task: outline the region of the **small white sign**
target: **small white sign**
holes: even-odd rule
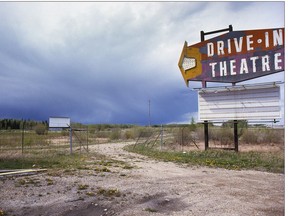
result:
[[[70,118],[64,117],[50,117],[49,120],[49,127],[52,128],[69,128],[70,126]]]

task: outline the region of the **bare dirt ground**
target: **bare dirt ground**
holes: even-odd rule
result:
[[[187,216],[195,215],[199,216],[248,215],[284,215],[284,174],[277,174],[255,171],[237,171],[199,167],[190,167],[169,162],[156,161],[143,156],[127,152],[122,149],[126,144],[103,144],[90,147],[90,151],[96,151],[113,159],[126,162],[130,165],[123,168],[116,163],[109,168],[109,172],[97,172],[93,170],[76,170],[72,173],[46,172],[31,176],[0,178],[0,208],[8,215],[66,215],[70,216],[109,215],[129,216],[164,215]]]

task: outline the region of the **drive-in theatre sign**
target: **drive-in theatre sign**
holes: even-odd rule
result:
[[[211,32],[205,32],[201,31],[201,42],[190,46],[185,42],[178,64],[187,87],[190,81],[202,81],[202,89],[198,89],[198,120],[204,122],[205,149],[208,149],[208,121],[227,121],[232,120],[234,123],[234,136],[235,150],[238,151],[238,143],[237,120],[274,120],[281,117],[280,98],[280,88],[276,82],[268,84],[237,85],[236,83],[256,78],[283,71],[285,70],[284,45],[284,28],[237,31],[232,31],[232,25],[227,29],[218,30]],[[232,86],[207,88],[206,82],[217,82],[232,83]],[[204,39],[204,35],[217,33],[229,30],[228,33],[206,40]]]
[[[275,29],[248,30],[242,31],[233,31],[187,47],[187,42],[185,42],[178,65],[182,73],[182,74],[187,86],[190,81],[227,82],[234,83],[282,71],[284,70],[284,28],[279,28]]]

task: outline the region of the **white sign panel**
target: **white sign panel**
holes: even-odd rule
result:
[[[52,128],[69,128],[70,126],[70,118],[64,117],[50,117],[49,120],[49,127]]]
[[[254,86],[238,86],[206,89],[202,89],[198,91],[199,120],[202,121],[229,120],[257,120],[274,119],[281,118],[280,97],[280,86],[271,84],[270,85]]]

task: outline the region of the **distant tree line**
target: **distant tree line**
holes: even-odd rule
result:
[[[22,129],[24,124],[24,128],[27,130],[31,130],[33,129],[38,125],[45,125],[43,126],[48,127],[48,121],[42,121],[26,120],[8,119],[0,119],[0,130],[7,130],[18,129]]]

